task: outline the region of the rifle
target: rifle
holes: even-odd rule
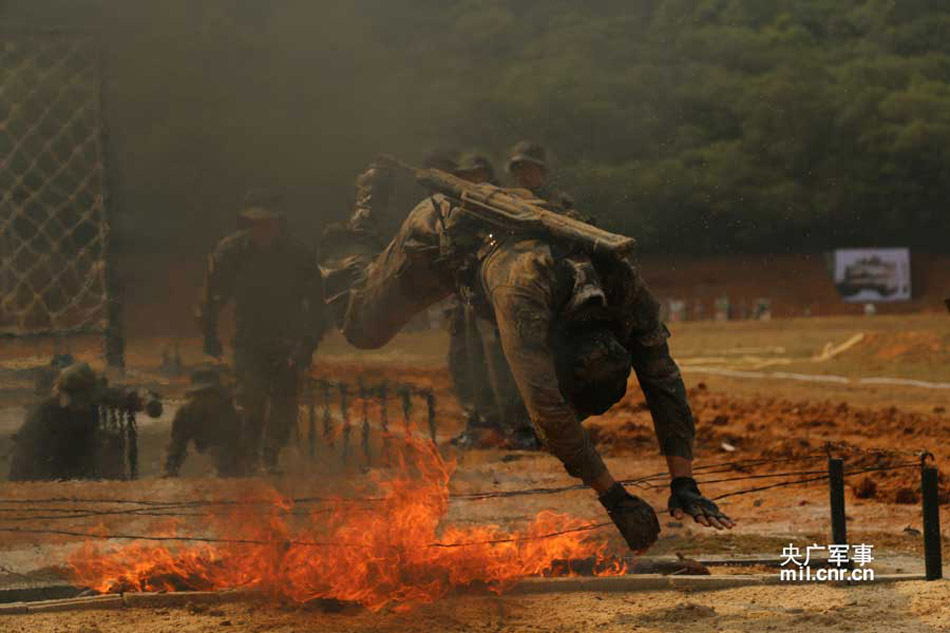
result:
[[[396,167],[412,174],[416,181],[425,187],[460,202],[462,211],[483,221],[514,233],[545,233],[557,239],[584,246],[593,253],[622,255],[630,252],[635,246],[635,239],[610,232],[583,222],[548,210],[531,200],[525,199],[502,188],[487,184],[474,184],[435,168],[418,168],[407,164],[389,155],[382,155],[377,158],[380,163]]]

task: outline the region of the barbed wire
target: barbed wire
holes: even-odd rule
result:
[[[247,505],[274,505],[275,499],[151,500],[108,497],[92,498],[63,497],[52,497],[40,499],[0,499],[0,504],[23,505],[47,503],[96,504],[115,504],[136,505],[163,509]],[[586,484],[572,484],[567,486],[526,488],[513,490],[462,493],[449,496],[449,501],[472,501],[523,496],[546,495],[589,489]],[[810,461],[827,458],[826,452],[778,459],[760,458],[700,465],[694,468],[694,473],[717,474],[760,465]],[[790,471],[778,473],[752,474],[720,479],[707,479],[697,478],[697,484],[710,484],[791,476],[818,475],[824,473],[819,479],[828,477],[826,471],[809,470],[805,471]],[[309,496],[287,499],[291,504],[304,505],[316,503],[372,503],[385,501],[385,497],[344,497]],[[649,489],[657,489],[666,486],[650,483],[655,480],[669,478],[668,472],[658,472],[639,477],[617,480],[624,485],[632,485]],[[110,514],[141,514],[134,509],[126,511],[89,511],[90,515],[100,516]],[[869,454],[919,454],[919,452],[885,451],[862,451]],[[877,467],[852,473],[887,470],[891,467]],[[70,509],[37,509],[34,511],[67,512]],[[0,512],[11,512],[17,509],[0,507]],[[904,468],[908,465],[901,465],[896,468]]]
[[[825,473],[822,475],[791,482],[784,482],[727,493],[713,497],[712,500],[717,501],[725,498],[753,493],[775,488],[797,485],[828,479],[830,474]],[[852,476],[872,472],[895,470],[906,468],[919,468],[919,463],[915,462],[911,462],[897,465],[877,467],[870,467],[852,471],[847,471],[843,473],[844,477]]]
[[[113,516],[139,516],[181,518],[187,517],[210,518],[214,516],[207,508],[216,504],[231,507],[245,503],[240,501],[225,500],[217,502],[194,501],[160,506],[156,509],[152,506],[122,510],[86,510],[63,508],[0,508],[0,511],[17,512],[28,516],[5,517],[4,522],[56,521]],[[714,501],[783,487],[794,486],[826,480],[830,477],[826,471],[787,471],[789,472],[751,475],[701,482],[707,484],[751,480],[783,476],[807,476],[803,479],[787,481],[730,492],[711,497]],[[890,471],[920,466],[916,461],[886,466],[873,466],[845,472],[845,477],[874,472]],[[332,513],[334,507],[304,511],[289,509],[279,513],[283,516],[311,516],[317,513]],[[41,533],[88,536],[84,533],[69,534],[63,530],[41,531],[13,528],[0,528],[2,532]],[[104,538],[155,540],[151,537],[147,538],[118,534],[108,536]],[[510,495],[536,493],[538,488],[506,492]],[[557,488],[540,489],[545,495],[576,486]],[[170,540],[192,540],[191,537],[161,537]],[[181,512],[176,510],[192,509],[203,507],[201,512]],[[50,515],[33,514],[39,512],[58,513]],[[273,501],[256,501],[252,503],[273,503]],[[214,542],[203,537],[195,540]],[[359,505],[354,505],[352,510],[360,510]],[[223,539],[221,543],[229,543],[229,539]],[[504,491],[494,496],[505,495]],[[713,468],[723,464],[707,466]]]
[[[211,544],[252,545],[264,545],[284,547],[291,546],[333,548],[358,548],[369,549],[375,546],[361,543],[329,542],[314,541],[246,539],[191,536],[154,536],[146,535],[93,533],[47,528],[32,528],[0,527],[0,532],[73,536],[97,540],[136,540],[154,542],[195,542]],[[550,539],[569,534],[589,532],[613,525],[613,522],[599,522],[538,535],[531,535],[455,543],[432,542],[421,546],[427,548],[454,548],[493,545]]]
[[[292,539],[284,540],[243,539],[191,536],[157,536],[119,533],[95,533],[49,528],[34,528],[0,527],[0,532],[27,534],[38,534],[72,536],[98,540],[135,540],[151,542],[195,542],[213,544],[290,546],[312,547],[369,548],[371,545],[340,542],[305,541]],[[612,525],[612,522],[597,522],[558,531],[537,535],[509,537],[457,543],[432,542],[421,546],[428,548],[453,548],[475,546],[484,546],[550,539],[569,534],[593,531]],[[828,479],[828,473],[794,481],[787,481],[723,494],[711,498],[717,501],[725,498],[759,492],[770,489],[803,484]],[[845,477],[872,472],[888,471],[914,467],[919,467],[918,463],[911,462],[894,465],[863,468],[844,473]],[[162,513],[158,516],[177,516],[173,513]],[[134,514],[134,510],[126,513]],[[31,519],[38,520],[38,516]],[[65,518],[77,518],[72,516]]]

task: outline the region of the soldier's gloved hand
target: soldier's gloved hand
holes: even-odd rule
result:
[[[702,495],[695,480],[691,477],[675,477],[671,483],[671,495],[668,502],[668,506],[670,513],[674,518],[681,519],[687,514],[693,517],[696,522],[704,526],[719,529],[730,529],[734,526],[734,522],[718,508],[716,504]]]
[[[217,336],[205,336],[203,350],[205,354],[215,358],[220,358],[223,354],[223,348],[221,343]]]
[[[656,541],[660,531],[660,527],[656,513],[650,505],[641,499],[628,493],[620,483],[614,483],[606,492],[599,496],[599,500],[633,552],[642,552],[651,546]]]

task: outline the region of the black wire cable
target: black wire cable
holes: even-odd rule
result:
[[[190,508],[211,506],[256,505],[272,505],[274,500],[249,500],[228,499],[206,500],[149,500],[118,498],[94,498],[55,497],[40,499],[0,499],[0,504],[25,505],[40,503],[107,504],[137,505],[168,509],[173,508]],[[587,489],[587,484],[573,484],[565,486],[529,488],[525,489],[463,493],[449,496],[449,501],[467,501],[537,495],[548,495]],[[825,453],[775,459],[762,458],[707,464],[695,467],[693,471],[708,474],[718,474],[759,465],[809,461],[827,458]],[[331,503],[356,503],[385,501],[382,497],[339,497],[309,496],[289,499],[292,504]],[[700,484],[707,484],[788,476],[817,474],[825,471],[801,471],[781,473],[753,474],[724,479],[698,480]],[[619,480],[621,484],[654,489],[666,486],[649,483],[654,480],[668,478],[669,474],[664,471],[639,477]],[[873,454],[891,454],[887,451],[864,451]],[[0,507],[0,513],[14,510]],[[62,513],[68,510],[49,510]]]
[[[279,541],[271,540],[224,538],[189,536],[155,536],[124,534],[102,534],[45,528],[41,529],[6,527],[0,527],[0,532],[34,534],[77,536],[89,539],[106,540],[116,539],[161,542],[195,542],[213,544],[259,545],[316,547],[367,548],[372,547],[364,544],[288,540]],[[613,522],[600,522],[539,535],[515,537],[456,543],[433,542],[422,546],[428,548],[454,548],[544,540],[568,534],[588,532],[610,526]]]
[[[796,485],[829,479],[829,474],[825,473],[823,475],[790,482],[781,482],[774,484],[727,493],[713,497],[712,500],[717,501],[725,498],[747,494],[780,487]],[[871,467],[843,473],[845,477],[872,472],[877,472],[902,469],[906,468],[919,467],[919,463],[913,462],[896,465],[881,467]]]

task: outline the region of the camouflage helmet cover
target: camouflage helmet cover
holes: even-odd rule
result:
[[[539,166],[543,168],[547,168],[547,156],[544,147],[536,143],[526,140],[522,140],[515,144],[512,149],[507,164],[507,169],[510,173],[520,163],[531,163]]]
[[[456,171],[463,173],[471,171],[477,171],[481,168],[490,173],[495,171],[488,157],[481,153],[477,152],[466,152],[459,159]]]
[[[459,152],[454,149],[440,148],[432,151],[424,157],[422,164],[424,168],[428,168],[437,169],[451,173],[455,173],[458,167]]]
[[[191,387],[186,391],[189,393],[197,393],[205,391],[217,389],[223,386],[219,369],[211,364],[198,366],[191,374]]]
[[[277,194],[263,190],[249,190],[244,198],[240,213],[240,218],[246,222],[253,222],[269,220],[280,220],[284,217],[282,212],[283,202],[281,197]]]
[[[96,388],[98,381],[98,377],[88,364],[84,363],[76,363],[65,368],[61,371],[57,379],[56,384],[57,389],[62,392],[71,394],[91,391]]]

